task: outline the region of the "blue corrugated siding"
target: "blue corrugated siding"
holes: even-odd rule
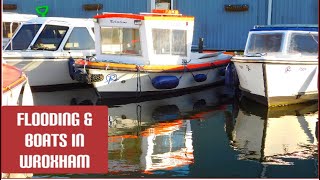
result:
[[[273,0],[272,22],[272,24],[318,24],[318,1],[316,0],[291,0],[287,1],[283,0]]]
[[[194,46],[198,44],[198,39],[201,37],[205,38],[204,45],[206,49],[224,50],[240,50],[244,49],[245,44],[248,32],[254,25],[262,25],[267,23],[268,0],[174,0],[174,8],[179,10],[183,14],[195,16]],[[74,17],[83,17],[90,18],[97,14],[96,11],[85,11],[81,8],[83,4],[101,3],[104,7],[98,13],[105,12],[128,12],[133,13],[146,12],[150,12],[151,5],[150,0],[4,0],[5,4],[17,4],[18,8],[16,12],[23,13],[36,14],[35,6],[48,5],[50,9],[47,16]],[[273,0],[273,5],[272,24],[299,24],[318,24],[318,0]],[[224,10],[224,6],[229,4],[245,4],[249,5],[249,10],[244,12],[228,12]]]
[[[38,6],[49,5],[49,11],[47,16],[66,17],[77,17],[90,18],[97,14],[97,11],[84,11],[82,7],[85,4],[93,4],[98,3],[103,4],[103,9],[99,10],[98,13],[107,12],[128,12],[132,13],[147,12],[148,10],[148,0],[4,0],[3,3],[6,4],[17,4],[17,10],[14,12],[33,14],[37,14],[35,9],[37,5]]]
[[[264,23],[264,19],[266,11],[265,6],[265,1],[239,0],[213,0],[203,1],[204,3],[199,3],[199,0],[195,0],[181,1],[178,0],[176,6],[183,14],[187,14],[195,16],[195,29],[194,40],[193,44],[197,45],[199,37],[205,37],[204,44],[206,49],[234,50],[242,49],[244,48],[248,32],[254,25]],[[224,10],[224,6],[229,4],[245,4],[249,5],[249,10],[242,12],[228,12]]]

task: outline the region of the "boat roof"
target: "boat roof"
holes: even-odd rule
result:
[[[151,13],[142,13],[138,14],[126,13],[121,13],[105,12],[102,14],[94,16],[94,18],[98,19],[105,18],[126,18],[138,20],[181,20],[185,21],[186,20],[191,21],[195,20],[193,16],[186,16],[181,14],[180,15],[178,10],[168,10],[160,9],[156,9],[151,11],[153,12]]]
[[[2,17],[2,21],[5,22],[24,22],[37,17],[39,16],[32,14],[24,14],[9,12],[3,12]]]
[[[37,24],[54,23],[65,24],[68,26],[78,26],[82,27],[87,26],[93,27],[94,26],[94,22],[93,19],[87,18],[89,19],[81,18],[74,18],[56,17],[39,17],[32,19],[24,23],[27,24]]]
[[[254,28],[249,31],[267,31],[284,30],[301,31],[318,31],[318,25],[316,24],[281,24],[277,25],[258,25],[254,26]]]

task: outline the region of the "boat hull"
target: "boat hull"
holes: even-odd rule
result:
[[[53,58],[46,59],[32,58],[27,58],[23,59],[15,58],[11,58],[5,59],[8,64],[16,67],[20,69],[25,72],[28,77],[29,83],[31,87],[36,88],[42,89],[46,88],[61,87],[72,86],[76,85],[77,87],[82,85],[78,81],[72,80],[69,74],[68,63],[68,57],[64,58],[57,59]]]
[[[317,62],[299,62],[289,61],[284,63],[280,61],[254,61],[241,59],[233,59],[239,79],[240,84],[240,88],[243,92],[243,95],[258,102],[268,106],[277,106],[300,103],[314,100],[318,100],[317,78],[318,70]]]
[[[224,80],[224,76],[223,72],[226,66],[221,66],[219,67],[210,69],[188,72],[180,71],[182,72],[146,72],[142,71],[138,72],[111,70],[93,69],[89,69],[89,74],[93,75],[102,74],[103,78],[101,81],[92,83],[97,90],[103,98],[112,98],[146,96],[150,96],[158,94],[166,94],[184,90],[188,90],[211,85],[217,84],[221,84]],[[169,89],[158,89],[153,86],[152,81],[153,80],[158,77],[167,77],[169,76],[178,80],[178,84],[176,87]],[[197,82],[194,77],[198,74],[202,74],[206,75],[207,79],[201,82]]]
[[[19,100],[20,94],[22,90],[23,85],[26,83],[26,80],[22,82],[10,90],[3,93],[2,96],[2,105],[5,106],[14,106],[19,105]]]
[[[27,78],[24,73],[23,73],[18,69],[15,67],[11,66],[7,64],[2,64],[3,72],[2,94],[2,105],[5,106],[14,106],[19,105],[19,100],[20,94],[24,85],[26,84],[27,80]]]

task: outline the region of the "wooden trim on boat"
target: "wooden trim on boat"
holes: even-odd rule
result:
[[[290,65],[294,64],[311,65],[317,65],[318,63],[318,61],[299,61],[291,60],[293,61],[287,60],[273,60],[257,59],[252,59],[248,60],[236,59],[232,58],[231,60],[232,62],[247,63],[257,63],[274,64],[286,64]]]
[[[195,71],[208,69],[217,67],[226,66],[230,61],[230,59],[224,59],[226,60],[221,60],[213,62],[209,62],[198,64],[188,64],[184,66],[185,65],[143,65],[139,66],[134,64],[123,64],[119,63],[101,62],[96,62],[81,60],[76,60],[75,63],[77,67],[83,67],[95,69],[102,69],[115,70],[130,71],[134,71],[134,72],[138,70],[146,72],[180,72],[188,70],[189,71]]]
[[[13,66],[9,66],[9,65],[4,64],[2,65],[7,67],[6,68],[12,69],[16,71],[17,72],[19,72],[19,76],[18,79],[15,80],[8,85],[7,85],[4,87],[2,87],[2,92],[4,93],[8,91],[9,91],[17,86],[22,83],[26,81],[27,79],[26,75],[20,70],[17,68]]]
[[[24,75],[19,78],[19,79],[8,86],[7,87],[3,87],[3,93],[4,93],[14,88],[20,84],[26,81],[27,79],[25,75]]]

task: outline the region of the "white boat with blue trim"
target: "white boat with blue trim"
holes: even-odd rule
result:
[[[123,13],[106,13],[95,16],[96,21],[95,25],[96,41],[96,57],[88,60],[76,60],[75,65],[78,70],[73,70],[83,74],[87,73],[90,77],[89,80],[101,95],[106,98],[129,97],[144,96],[167,93],[211,85],[224,82],[224,74],[225,68],[230,62],[231,56],[220,52],[209,54],[195,52],[191,52],[192,41],[193,37],[194,17],[181,15],[177,10],[161,10],[157,9],[150,13],[131,14]]]
[[[244,53],[244,55],[233,56],[232,60],[235,66],[243,95],[267,106],[278,106],[299,103],[314,100],[318,100],[318,42],[318,25],[272,25],[268,26],[255,26],[249,33]]]

